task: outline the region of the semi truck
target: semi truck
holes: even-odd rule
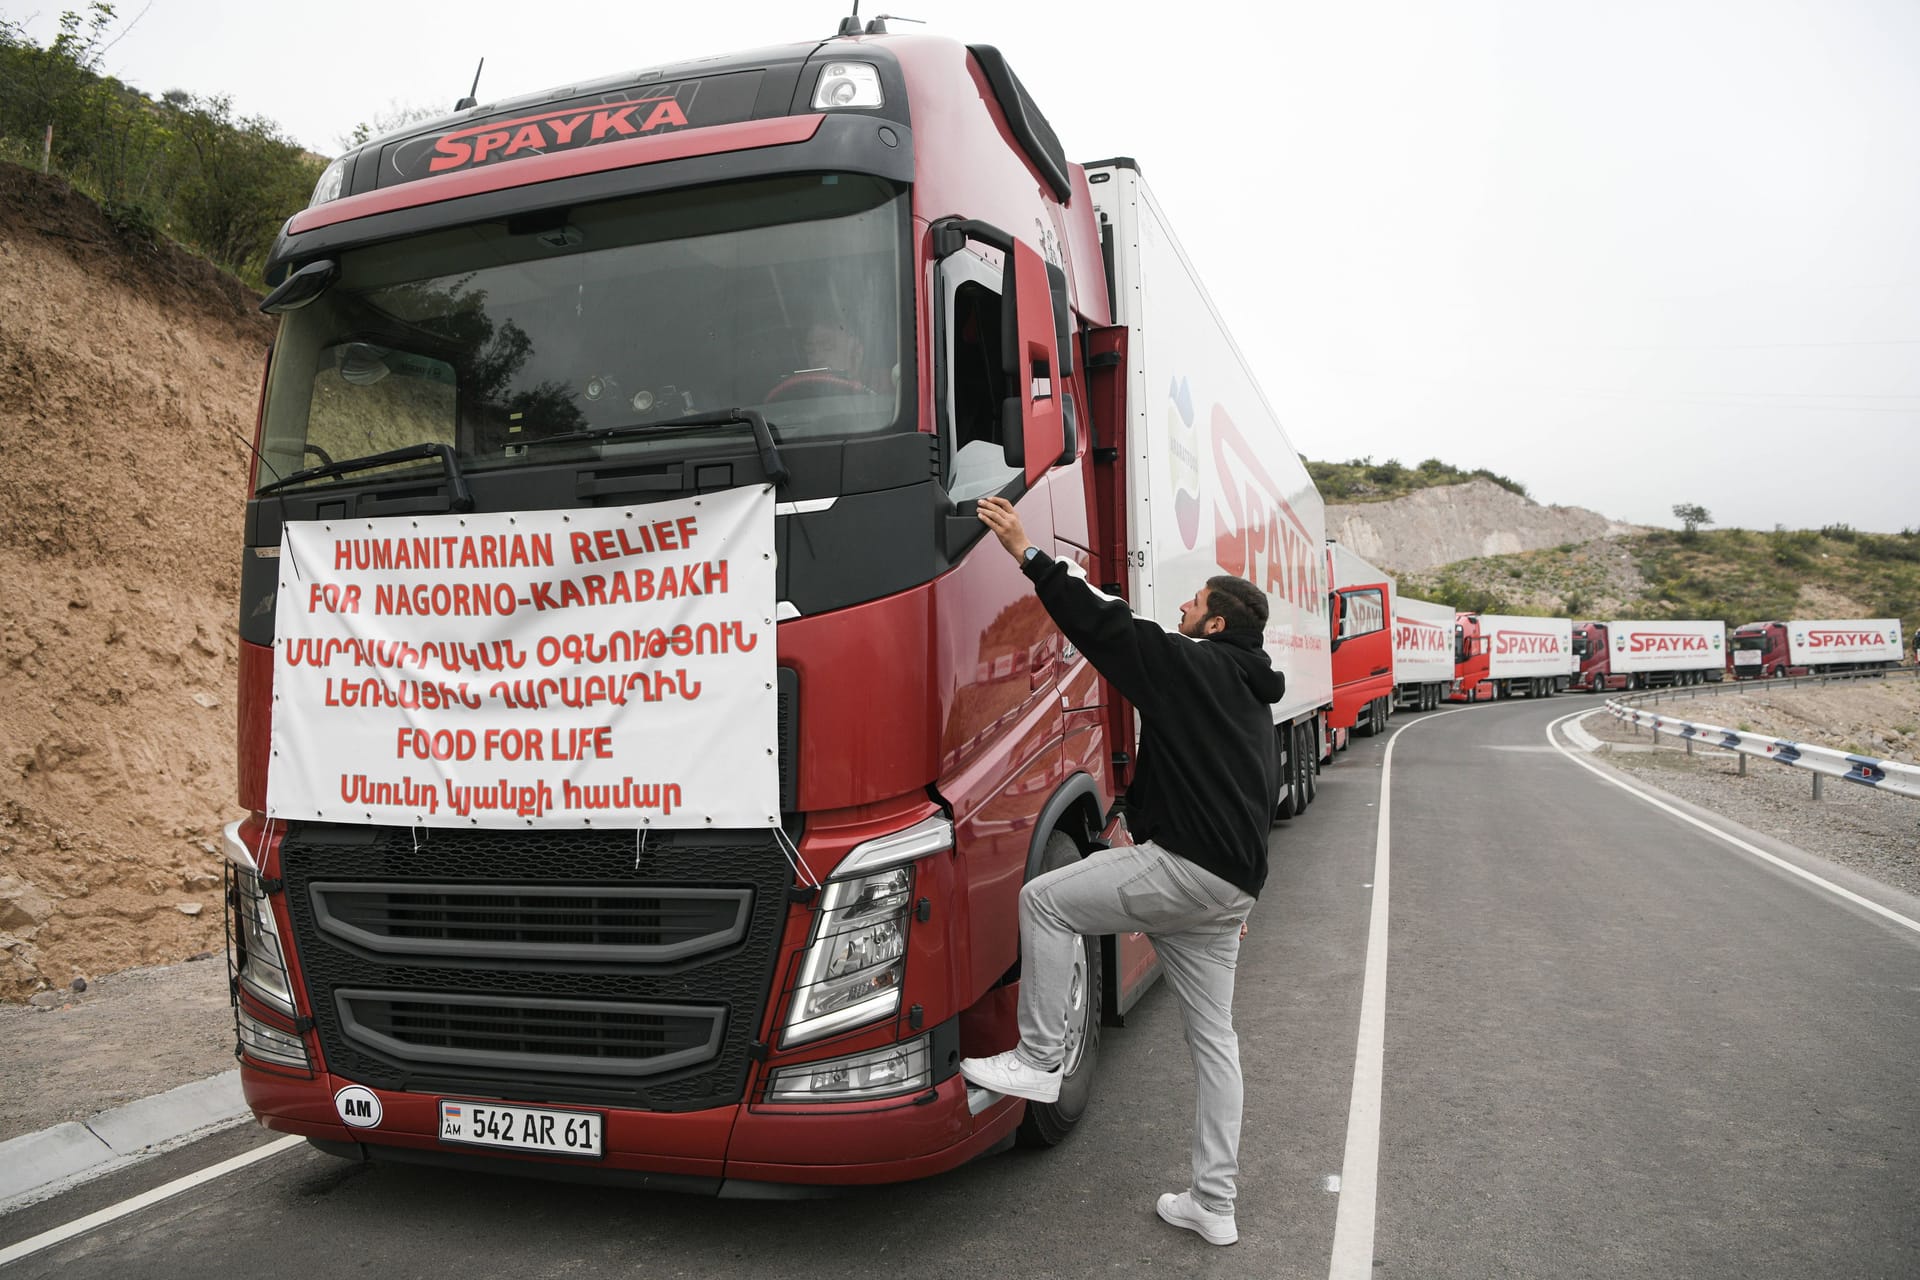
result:
[[[265,369],[241,564],[237,821],[226,829],[229,961],[241,1086],[257,1120],[339,1155],[742,1196],[927,1177],[1014,1142],[1060,1142],[1088,1107],[1101,1039],[1156,977],[1157,959],[1141,935],[1086,938],[1076,953],[1062,1094],[1044,1106],[968,1088],[956,1064],[1017,1042],[1018,890],[1027,879],[1128,838],[1122,799],[1137,748],[1135,715],[1061,636],[973,510],[986,494],[1010,497],[1034,541],[1165,626],[1212,573],[1248,576],[1271,600],[1267,647],[1288,683],[1274,720],[1284,778],[1277,818],[1307,805],[1331,691],[1322,503],[1131,160],[1073,165],[1026,88],[994,47],[887,33],[878,21],[837,36],[457,108],[337,158],[272,248],[264,309],[281,319]]]
[[[1731,636],[1731,668],[1735,679],[1771,678],[1785,676],[1879,670],[1899,666],[1906,654],[1899,619],[1823,619],[1755,622],[1736,627]]]
[[[1685,685],[1722,681],[1726,667],[1726,626],[1720,621],[1667,621],[1655,622],[1616,620],[1608,622],[1579,622],[1573,627],[1573,647],[1580,664],[1572,686],[1593,692]]]
[[[1571,619],[1534,617],[1460,612],[1455,616],[1455,673],[1449,701],[1468,702],[1520,696],[1543,697],[1567,689],[1575,669]]]
[[[1393,597],[1393,672],[1396,704],[1402,709],[1432,710],[1449,696],[1455,672],[1452,629],[1456,613],[1450,607],[1399,595]]]
[[[1332,592],[1329,601],[1332,631],[1332,703],[1330,727],[1337,736],[1353,732],[1365,737],[1385,730],[1394,699],[1394,584],[1389,575],[1337,541],[1326,542],[1326,557]]]

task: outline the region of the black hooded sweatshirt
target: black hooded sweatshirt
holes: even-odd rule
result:
[[[1125,602],[1095,590],[1067,564],[1040,552],[1023,565],[1039,598],[1063,633],[1141,714],[1141,739],[1128,801],[1128,826],[1136,839],[1152,841],[1258,897],[1267,874],[1267,836],[1278,799],[1279,774],[1276,736],[1269,706],[1284,695],[1284,675],[1273,668],[1256,628],[1230,628],[1198,641],[1135,616]]]

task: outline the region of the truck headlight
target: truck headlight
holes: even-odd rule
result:
[[[871,875],[828,881],[792,1002],[783,1044],[798,1043],[892,1015],[897,1010],[904,973],[905,945],[913,879],[911,867],[896,867]]]
[[[773,1071],[766,1096],[768,1102],[831,1102],[881,1098],[913,1092],[930,1086],[932,1076],[929,1037],[924,1034],[916,1039],[869,1052]]]
[[[310,1070],[311,1064],[303,1039],[297,1035],[271,1026],[254,1017],[243,1008],[237,1011],[236,1027],[239,1047],[246,1056],[269,1063]]]
[[[877,67],[872,64],[856,62],[834,62],[825,66],[817,82],[812,104],[815,111],[839,108],[876,108],[884,105],[884,94]]]
[[[309,208],[338,199],[343,192],[350,156],[343,156],[331,162],[318,180],[310,198]]]
[[[229,863],[227,884],[230,966],[242,986],[270,1007],[291,1016],[296,1012],[286,965],[270,903],[256,872]]]
[[[913,880],[911,863],[928,854],[953,848],[952,823],[937,814],[903,830],[862,843],[848,853],[824,887],[819,911],[788,1012],[782,1046],[800,1043],[892,1015],[899,1008]]]

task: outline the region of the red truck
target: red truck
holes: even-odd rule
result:
[[[1615,621],[1574,623],[1572,645],[1580,664],[1572,687],[1594,692],[1688,685],[1723,680],[1727,657],[1727,637],[1724,623],[1699,621]]]
[[[1059,1142],[1087,1108],[1101,1037],[1157,975],[1142,937],[1088,938],[1079,957],[1062,1096],[1044,1107],[968,1089],[956,1066],[1016,1042],[1017,891],[1028,878],[1127,837],[1120,803],[1135,748],[1134,715],[1061,636],[972,511],[980,495],[1013,498],[1033,539],[1161,622],[1214,571],[1242,572],[1270,594],[1269,643],[1291,695],[1276,717],[1290,813],[1307,804],[1329,678],[1322,507],[1165,227],[1121,233],[1157,216],[1130,162],[1071,165],[1027,91],[993,47],[887,35],[878,23],[840,36],[484,105],[371,142],[334,162],[270,255],[266,309],[282,318],[265,376],[240,583],[239,820],[227,829],[229,949],[242,1086],[257,1119],[336,1154],[747,1196],[929,1176],[1015,1141]],[[1156,298],[1184,297],[1152,359],[1133,337],[1139,288],[1114,289],[1152,251]],[[1153,435],[1169,404],[1129,403],[1129,389],[1174,386],[1188,414],[1175,441]]]
[[[1331,595],[1333,696],[1329,726],[1336,735],[1352,731],[1364,736],[1384,732],[1395,701],[1393,583],[1387,574],[1335,540],[1327,543],[1326,551]]]
[[[1544,697],[1566,689],[1576,668],[1570,619],[1459,612],[1455,621],[1455,676],[1449,701],[1466,702],[1522,696]]]
[[[1736,680],[1888,669],[1899,665],[1906,655],[1899,619],[1869,619],[1766,621],[1741,625],[1730,634],[1729,665]]]

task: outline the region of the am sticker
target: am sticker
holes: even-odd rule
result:
[[[382,1106],[378,1096],[365,1086],[351,1085],[339,1089],[334,1096],[337,1111],[344,1123],[354,1127],[375,1127],[380,1124],[382,1116]]]

